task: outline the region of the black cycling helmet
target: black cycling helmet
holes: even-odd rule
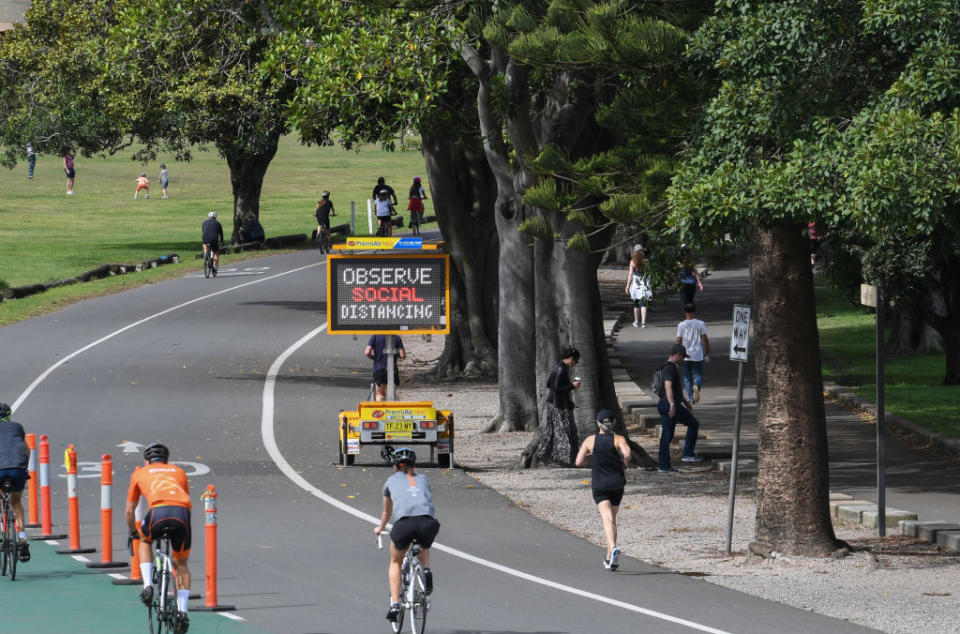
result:
[[[144,449],[144,459],[148,462],[153,463],[151,462],[161,461],[166,462],[169,457],[169,450],[165,445],[158,443],[152,443]]]
[[[404,463],[412,466],[416,464],[416,453],[410,448],[406,447],[396,448],[393,454],[392,459],[394,465],[399,465]]]
[[[4,420],[8,418],[12,415],[12,411],[9,405],[5,403],[0,403],[0,420]]]

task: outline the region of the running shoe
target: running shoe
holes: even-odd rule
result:
[[[31,556],[28,541],[21,539],[18,544],[18,557],[21,562],[26,562],[30,560]]]
[[[603,565],[604,569],[611,570],[611,561],[605,558],[603,560]]]
[[[152,585],[150,585],[143,588],[140,595],[140,598],[144,605],[150,606],[152,604],[154,593],[154,589]]]
[[[611,552],[610,563],[609,569],[614,571],[618,569],[621,550],[619,547],[614,547]]]
[[[176,624],[176,634],[187,634],[189,627],[189,619],[187,613],[182,611],[178,613]]]
[[[638,322],[636,321],[635,320],[632,324],[633,327],[636,328],[638,327]]]
[[[694,384],[693,389],[693,402],[697,404],[700,400],[700,386]]]
[[[658,468],[658,472],[663,473],[676,473],[679,471],[674,468],[670,467],[666,467],[668,468]]]
[[[386,620],[393,622],[398,622],[401,608],[399,603],[391,603],[390,607],[386,615]]]
[[[704,460],[702,456],[695,455],[693,456],[683,456],[682,459],[683,462],[687,462],[696,463],[701,462]]]

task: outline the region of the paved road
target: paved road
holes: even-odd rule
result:
[[[123,452],[122,442],[167,441],[176,459],[193,462],[191,481],[195,499],[207,483],[215,483],[219,494],[220,603],[234,604],[253,631],[310,633],[386,631],[385,553],[376,551],[372,528],[380,507],[380,486],[389,473],[376,455],[362,454],[353,468],[336,466],[336,413],[366,397],[369,365],[362,356],[363,342],[324,334],[324,261],[313,251],[257,260],[250,270],[225,271],[217,280],[187,277],[77,304],[62,311],[0,329],[0,384],[5,399],[17,402],[15,417],[34,432],[49,434],[55,458],[69,442],[76,444],[80,461],[94,461],[104,452],[115,454],[116,482],[125,483],[140,455]],[[534,518],[459,471],[428,468],[443,526],[433,560],[437,586],[428,630],[461,634],[591,632],[601,626],[608,632],[861,632],[863,628],[757,599],[627,559],[615,575],[602,569],[594,546]],[[17,598],[25,610],[68,624],[89,623],[104,631],[122,631],[132,621],[127,606],[136,603],[135,589],[113,586],[103,579],[95,598],[52,611],[46,606],[61,590],[52,583],[78,575],[79,564],[63,557],[60,571],[39,565],[50,558],[39,554],[29,596]],[[79,482],[83,545],[98,546],[99,494],[95,472]],[[204,554],[202,520],[194,513],[193,591],[202,591]],[[194,629],[236,627],[222,616],[193,614]],[[54,519],[66,522],[65,483],[55,479]],[[121,559],[125,532],[118,517],[114,523],[115,558]],[[123,509],[123,484],[114,490],[113,508]],[[86,584],[94,576],[83,570]]]

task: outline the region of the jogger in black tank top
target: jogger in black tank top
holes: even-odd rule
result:
[[[601,517],[605,537],[607,544],[607,554],[603,561],[605,569],[616,570],[619,565],[620,549],[617,545],[617,531],[616,518],[623,495],[625,483],[625,469],[630,459],[630,448],[624,437],[612,432],[616,419],[612,411],[604,409],[597,413],[598,433],[585,439],[580,448],[575,462],[577,466],[585,466],[591,457],[591,478],[593,497]]]

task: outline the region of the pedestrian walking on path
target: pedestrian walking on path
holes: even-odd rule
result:
[[[710,344],[705,323],[701,320],[696,318],[696,308],[694,303],[686,303],[684,310],[686,318],[677,325],[676,343],[684,346],[687,356],[682,363],[682,370],[685,389],[689,397],[689,403],[694,404],[699,402],[703,379],[704,363],[709,362]]]
[[[682,295],[684,305],[694,302],[694,298],[695,294],[698,290],[702,293],[703,289],[702,281],[696,266],[696,262],[689,247],[685,245],[681,245],[678,263],[679,275],[679,280],[682,286]]]
[[[574,464],[575,456],[574,452],[579,443],[577,430],[573,415],[574,405],[572,394],[580,385],[580,377],[571,377],[571,369],[579,362],[580,354],[577,349],[572,347],[562,351],[560,359],[547,378],[548,394],[539,427],[540,437],[537,458],[541,461],[567,466]]]
[[[604,568],[614,572],[619,566],[620,549],[617,545],[617,515],[624,492],[625,482],[625,468],[629,463],[631,455],[629,446],[624,436],[612,433],[616,419],[614,413],[607,409],[601,409],[597,415],[598,433],[586,438],[580,447],[575,462],[576,466],[585,466],[589,459],[591,463],[591,482],[593,497],[599,512],[607,545],[606,556],[603,561]]]
[[[645,259],[645,252],[642,245],[638,244],[633,247],[628,273],[626,291],[633,301],[634,315],[633,327],[638,327],[638,322],[641,327],[646,328],[647,305],[652,299],[653,295]]]
[[[687,429],[682,458],[682,462],[700,462],[704,459],[694,453],[700,423],[683,404],[683,395],[678,365],[687,355],[685,347],[681,344],[674,344],[670,350],[670,355],[660,370],[662,381],[657,393],[659,399],[657,408],[661,418],[661,435],[659,447],[658,464],[660,472],[677,472],[671,465],[670,448],[677,422],[685,424]]]

